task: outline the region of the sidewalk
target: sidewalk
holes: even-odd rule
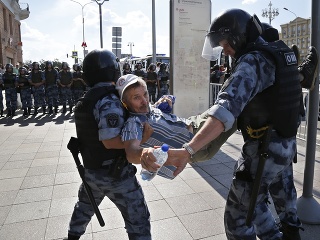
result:
[[[61,239],[67,235],[68,224],[77,196],[80,179],[71,154],[66,147],[70,137],[75,135],[75,128],[72,116],[59,114],[54,117],[38,115],[35,119],[32,115],[24,120],[20,113],[12,119],[0,118],[0,239],[11,240],[19,240]],[[242,141],[241,134],[235,133],[222,148],[214,158],[206,162],[190,165],[174,180],[169,180],[157,177],[150,182],[141,182],[150,209],[153,240],[191,240],[195,239],[212,240],[227,240],[224,233],[223,216],[225,201],[232,178],[233,167],[239,153]],[[106,227],[100,227],[95,216],[88,227],[86,234],[82,239],[90,239],[127,240],[122,218],[117,208],[106,198],[100,206],[103,217],[106,223]],[[298,192],[301,197],[305,159],[305,149],[302,145],[298,147],[298,163],[294,165],[295,175],[295,182]],[[314,198],[320,203],[320,152],[316,152],[314,190]],[[305,231],[301,233],[303,240],[318,240],[320,235],[320,225],[304,225]]]

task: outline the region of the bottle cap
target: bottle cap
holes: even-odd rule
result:
[[[168,152],[169,148],[169,145],[165,144],[164,143],[161,147],[161,148],[163,152]]]

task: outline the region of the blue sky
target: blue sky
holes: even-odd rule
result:
[[[38,0],[24,0],[29,4],[30,14],[29,18],[21,21],[21,31],[23,46],[23,56],[24,60],[38,61],[42,59],[47,60],[59,59],[61,61],[67,61],[72,64],[74,61],[70,56],[73,50],[78,51],[79,58],[83,58],[82,37],[82,8],[80,4],[67,0],[40,1]],[[132,52],[134,56],[144,56],[152,53],[152,0],[108,0],[102,6],[103,34],[103,44],[104,48],[111,50],[112,27],[122,27],[122,53],[130,53],[129,42],[133,42]],[[304,1],[298,0],[274,0],[272,3],[272,9],[277,8],[280,14],[272,21],[272,25],[280,30],[280,25],[294,20],[296,15],[283,9],[285,7],[296,14],[299,17],[307,18],[311,17],[311,0]],[[262,9],[269,9],[270,0],[230,0],[224,1],[212,0],[212,19],[224,10],[232,8],[240,8],[252,14],[256,14],[262,22],[269,22],[268,18],[262,17]],[[169,0],[156,0],[156,27],[157,53],[163,53],[169,55]],[[84,15],[85,37],[89,51],[100,47],[100,35],[99,6],[95,1],[83,8]],[[90,0],[76,0],[83,5],[90,2]],[[24,8],[25,4],[20,4]]]

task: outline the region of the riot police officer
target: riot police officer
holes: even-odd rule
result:
[[[59,78],[58,83],[60,87],[60,102],[63,106],[63,108],[62,113],[66,113],[66,105],[69,104],[69,109],[70,113],[72,112],[73,102],[71,86],[72,84],[72,74],[70,71],[70,70],[69,66],[67,62],[63,62],[62,64],[62,68],[59,73]]]
[[[17,83],[20,93],[21,100],[23,112],[23,116],[27,116],[30,115],[32,106],[32,105],[31,86],[28,80],[27,69],[24,67],[20,67],[19,70],[19,74]]]
[[[156,72],[155,73],[156,67],[157,66],[153,63],[151,63],[148,68],[147,70],[146,79],[147,89],[149,93],[149,101],[153,103],[157,102],[156,101],[157,84],[157,80],[158,76]]]
[[[127,62],[126,61],[123,65],[123,70],[122,75],[132,74],[130,73],[132,73],[130,64]]]
[[[133,72],[134,75],[139,76],[143,79],[145,79],[146,72],[145,74],[145,72],[142,68],[142,64],[141,62],[137,62],[134,67],[135,67],[135,70]]]
[[[169,81],[169,72],[167,70],[167,65],[165,63],[161,63],[160,66],[160,68],[158,74],[158,94],[157,98],[160,99],[163,95],[167,95],[169,90],[168,79]]]
[[[124,123],[125,112],[115,88],[115,83],[120,76],[120,67],[117,57],[111,52],[107,50],[93,50],[84,58],[83,65],[83,72],[84,78],[90,89],[76,105],[74,113],[77,136],[80,143],[80,151],[85,169],[85,178],[87,182],[91,187],[97,205],[99,205],[106,195],[117,207],[120,211],[124,219],[126,229],[129,239],[134,240],[151,240],[149,214],[142,189],[135,176],[136,170],[135,166],[130,163],[126,160],[124,148],[119,135]],[[78,199],[69,226],[68,239],[79,239],[85,232],[87,226],[93,216],[94,212],[82,183],[79,190]]]
[[[17,76],[14,72],[13,74],[13,65],[11,64],[6,64],[4,74],[2,75],[2,79],[5,91],[5,95],[7,112],[7,117],[16,115],[15,114],[15,113],[17,106],[17,93],[16,89],[17,85]]]
[[[81,66],[77,63],[73,65],[73,70],[72,77],[73,75],[72,82],[72,89],[73,97],[74,101],[76,101],[82,97],[86,88],[87,85],[83,79],[83,73],[81,69]]]
[[[257,235],[260,239],[282,239],[282,234],[279,230],[265,200],[268,193],[268,189],[271,184],[281,178],[283,171],[289,167],[296,153],[296,135],[299,117],[301,89],[297,64],[293,51],[280,40],[273,45],[264,41],[260,36],[262,29],[259,19],[240,9],[231,9],[222,13],[212,22],[205,40],[203,56],[207,57],[213,60],[219,57],[222,47],[225,54],[234,58],[235,64],[231,75],[219,93],[215,102],[208,112],[210,116],[205,123],[190,142],[183,145],[183,149],[170,149],[167,163],[178,167],[177,175],[196,152],[229,129],[237,120],[237,127],[241,130],[245,143],[242,148],[241,154],[235,167],[234,175],[227,199],[224,218],[226,236],[230,240],[237,240],[242,239],[255,240]],[[252,221],[246,221],[250,201],[257,174],[258,163],[262,160],[266,160],[262,174],[261,183],[253,209]],[[142,167],[149,169],[156,167],[152,162],[151,150],[142,156]],[[290,56],[290,62],[286,61],[288,56]],[[220,51],[214,51],[219,47]]]
[[[37,62],[33,62],[32,65],[32,69],[29,75],[29,83],[30,83],[32,87],[32,91],[34,99],[34,115],[38,115],[38,107],[41,106],[43,114],[45,114],[46,109],[45,94],[45,87],[44,89],[45,79],[43,73],[40,68],[40,64]]]
[[[57,70],[53,68],[53,64],[52,61],[46,61],[45,66],[44,74],[45,78],[45,91],[47,100],[48,108],[48,114],[52,114],[53,112],[53,106],[56,114],[58,111],[58,103],[59,97],[58,86],[57,86],[59,78],[59,75]]]

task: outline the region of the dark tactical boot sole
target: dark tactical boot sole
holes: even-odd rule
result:
[[[305,59],[298,67],[299,72],[304,75],[304,79],[301,83],[301,86],[304,88],[312,90],[314,88],[315,78],[315,72],[317,71],[318,65],[318,53],[315,47],[311,46],[309,49],[309,52]]]

